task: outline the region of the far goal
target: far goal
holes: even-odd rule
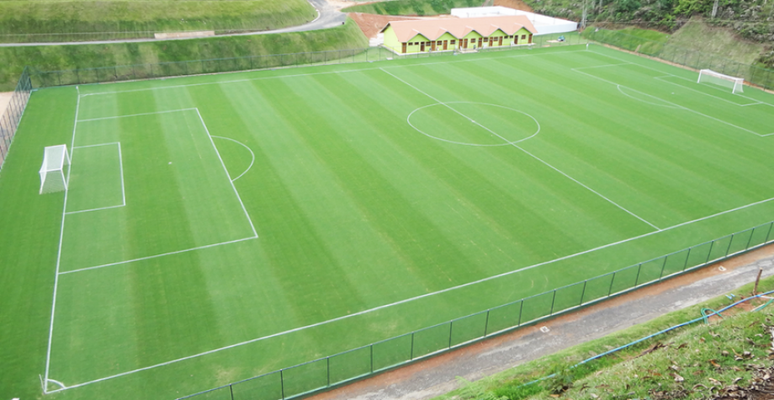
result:
[[[67,189],[67,181],[65,173],[65,168],[70,165],[71,160],[66,145],[53,146],[45,147],[42,167],[39,172],[41,180],[40,194],[63,191]]]
[[[702,69],[699,74],[698,83],[710,83],[730,88],[734,94],[743,92],[744,79],[723,74],[707,69]]]

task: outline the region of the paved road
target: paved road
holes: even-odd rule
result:
[[[346,14],[339,11],[325,0],[308,0],[311,5],[318,11],[318,17],[314,20],[306,24],[274,30],[224,35],[219,35],[216,37],[235,36],[258,35],[268,34],[292,32],[298,32],[325,29],[341,25],[346,21]],[[179,38],[161,39],[145,38],[143,39],[132,39],[78,42],[52,42],[30,43],[0,43],[0,47],[48,46],[91,44],[130,43],[145,42],[153,42],[173,40],[190,40],[194,38]]]

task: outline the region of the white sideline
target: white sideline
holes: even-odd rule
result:
[[[571,69],[571,70],[616,86],[623,87],[627,89],[666,103],[675,107],[681,109],[691,112],[709,119],[711,119],[757,136],[762,137],[768,136],[768,134],[761,134],[714,117],[702,113],[681,105],[665,100],[653,95],[648,94],[626,86],[598,77],[576,69]]]
[[[622,206],[586,185],[543,160],[514,143],[512,143],[495,132],[479,123],[448,105],[393,74],[383,69],[382,70],[386,73],[422,94],[438,103],[443,105],[456,113],[501,139],[505,142],[513,146],[569,179],[588,190],[627,213],[657,230],[661,230],[657,226],[640,217]]]
[[[664,71],[650,67],[640,64],[633,64],[639,67],[647,69],[661,73],[664,73]],[[593,53],[609,58],[619,61],[625,61],[625,60],[606,54],[595,52]],[[774,107],[774,104],[769,103],[765,102],[761,102],[761,104],[764,104],[769,106]],[[680,76],[669,74],[671,75],[682,79],[686,79],[685,78],[679,77]],[[740,96],[744,97],[749,98],[748,96],[740,95]],[[760,100],[754,99],[752,100],[755,100],[760,102]],[[691,82],[693,82],[692,79]]]
[[[743,107],[751,105],[761,104],[763,103],[740,104],[705,92],[674,82],[664,79],[665,78],[674,78],[685,79],[675,75],[669,75],[671,76],[654,77],[654,79],[667,83],[678,86],[685,89],[707,96],[714,98],[718,100],[726,102],[736,106]],[[747,97],[742,95],[735,94],[731,95],[736,96],[743,97],[749,99],[751,99]],[[706,86],[714,89],[715,88],[711,86]],[[688,81],[687,79],[684,80]]]
[[[656,231],[649,232],[644,234],[615,242],[536,264],[484,278],[452,287],[401,300],[328,320],[244,341],[184,357],[124,372],[90,381],[80,383],[69,386],[65,389],[60,389],[47,392],[50,393],[80,387],[135,373],[160,367],[234,348],[295,332],[301,331],[384,309],[463,288],[535,268],[552,263],[569,259],[585,254],[642,238],[726,214],[772,201],[774,197],[731,209],[697,219],[685,222]]]
[[[109,206],[91,209],[87,209],[83,210],[66,212],[66,214],[76,214],[80,213],[104,210],[109,209],[118,208],[126,206],[125,190],[123,169],[122,156],[121,146],[120,142],[109,142],[111,143],[106,143],[91,145],[73,147],[73,151],[80,148],[88,148],[105,146],[110,145],[117,145],[119,161],[119,169],[121,180],[122,200],[122,204],[113,206]],[[69,170],[68,172],[68,180],[69,178]]]
[[[245,171],[243,171],[240,175],[233,179],[232,178],[232,182],[236,181],[237,180],[247,173],[252,167],[255,161],[255,155],[251,148],[244,144],[234,139],[226,137],[212,135],[213,138],[216,138],[228,140],[236,143],[242,146],[248,150],[251,153],[252,159],[250,164]]]
[[[55,278],[52,299],[52,305],[49,332],[46,355],[45,372],[43,380],[43,393],[48,394],[48,388],[51,354],[55,314],[58,283],[62,251],[64,230],[66,214],[68,194],[69,190],[65,190],[62,213],[62,217],[60,229],[60,235],[57,253],[55,272]],[[76,131],[78,120],[80,101],[80,94],[78,86],[76,86],[77,97],[71,143],[71,148],[74,147]],[[68,180],[69,182],[70,172],[72,168],[68,168]],[[71,166],[75,155],[71,154]],[[65,386],[58,382],[57,383],[64,387]]]
[[[370,68],[365,68],[345,70],[310,73],[281,75],[265,77],[249,78],[242,79],[177,85],[116,91],[97,92],[81,95],[85,96],[130,93],[135,92],[174,89],[189,87],[247,82],[263,80],[322,75],[335,74],[340,74],[353,72],[370,71],[382,69],[383,67],[374,67]],[[389,66],[384,68],[399,68],[432,65],[482,61],[477,57],[476,59],[467,59],[452,61],[441,61],[422,63],[416,63],[404,65]],[[541,56],[579,52],[587,50],[567,50],[533,54],[521,54],[509,56],[496,57],[497,59],[506,58],[516,58]],[[183,79],[191,76],[182,76],[173,78],[177,79]],[[123,84],[131,82],[116,82],[116,84]],[[249,71],[236,71],[240,73],[244,73]]]

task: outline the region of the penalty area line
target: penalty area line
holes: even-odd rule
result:
[[[514,270],[433,292],[409,298],[358,312],[327,320],[248,340],[180,358],[97,379],[68,386],[64,389],[53,390],[48,393],[80,387],[128,375],[139,372],[157,368],[196,358],[280,336],[305,330],[362,315],[444,293],[496,279],[556,262],[573,258],[582,255],[663,232],[737,211],[772,201],[774,198],[771,198],[752,203],[693,220],[684,222],[658,231],[649,232],[644,234],[604,245],[583,251]]]

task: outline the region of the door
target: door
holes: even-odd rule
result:
[[[447,50],[448,48],[448,40],[444,40],[443,43],[443,50]]]
[[[501,37],[503,36],[499,37],[499,44],[497,45],[502,46],[503,42],[503,37]]]
[[[532,39],[533,35],[531,34],[529,34],[529,41],[528,43],[532,44],[530,43],[532,43]]]
[[[482,44],[483,38],[478,38],[478,47],[481,48],[482,46]]]
[[[466,49],[468,48],[468,39],[463,39],[462,47]]]
[[[425,42],[421,42],[420,47],[420,51],[423,52],[425,51]]]
[[[491,47],[493,44],[494,38],[492,37],[489,38],[489,42],[488,46]]]
[[[402,53],[405,54],[407,50],[407,43],[403,42],[405,43],[402,43]]]
[[[434,51],[436,50],[436,43],[438,42],[434,41],[432,42],[431,43],[431,50]]]

